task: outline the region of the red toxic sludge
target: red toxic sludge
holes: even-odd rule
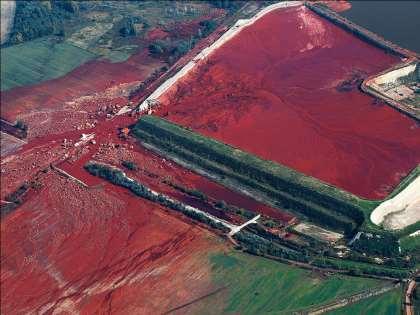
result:
[[[275,161],[366,198],[379,199],[385,197],[406,174],[420,162],[420,129],[416,122],[359,90],[358,86],[363,79],[400,62],[398,58],[370,45],[315,14],[305,7],[295,7],[271,12],[243,30],[219,49],[161,98],[163,105],[159,110],[159,115],[199,132],[258,155],[263,158]]]

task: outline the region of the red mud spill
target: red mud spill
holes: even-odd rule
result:
[[[211,289],[210,269],[206,259],[209,251],[223,248],[209,232],[175,217],[156,205],[135,197],[123,189],[108,185],[104,187],[88,189],[50,172],[41,182],[42,186],[32,198],[1,222],[1,314],[26,314],[30,313],[45,314],[159,314],[206,293]]]
[[[243,31],[227,43],[161,99],[163,106],[158,110],[158,114],[170,120],[192,128],[199,132],[258,155],[265,159],[273,160],[366,198],[379,199],[385,197],[400,180],[405,175],[420,162],[420,128],[415,122],[383,103],[358,90],[356,85],[345,91],[339,91],[338,87],[358,76],[363,78],[383,70],[401,61],[362,41],[313,13],[304,7],[299,7],[274,11],[268,14]]]
[[[123,84],[142,81],[148,77],[154,70],[162,65],[160,61],[152,58],[148,55],[147,48],[131,56],[127,61],[119,63],[114,63],[104,60],[95,60],[87,63],[77,68],[71,72],[59,78],[43,82],[35,85],[24,87],[18,87],[1,93],[2,117],[10,121],[13,121],[19,118],[31,121],[28,117],[35,116],[32,118],[34,126],[40,125],[51,124],[50,119],[51,112],[57,111],[56,116],[51,118],[54,120],[69,120],[69,117],[60,117],[70,113],[75,116],[72,123],[76,123],[82,119],[87,114],[83,106],[79,112],[73,103],[65,104],[80,97],[100,92],[118,85]]]
[[[271,217],[285,224],[291,221],[294,217],[290,214],[280,210],[272,208],[244,195],[237,193],[226,188],[157,155],[135,144],[131,148],[126,144],[110,144],[112,145],[101,146],[96,154],[94,154],[91,158],[98,161],[107,163],[124,169],[127,175],[135,179],[158,192],[166,194],[189,205],[193,206],[213,214],[220,218],[227,219],[232,222],[235,222],[237,218],[233,217],[227,217],[227,214],[213,207],[208,204],[184,194],[162,181],[166,180],[174,184],[202,191],[213,201],[222,200],[232,205]],[[97,181],[91,179],[91,176],[82,168],[88,159],[82,158],[72,165],[66,163],[62,163],[58,166],[74,176],[82,180],[89,185],[98,185]],[[138,167],[138,171],[132,171],[125,169],[120,165],[124,160],[134,162]]]

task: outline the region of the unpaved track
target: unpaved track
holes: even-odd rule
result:
[[[353,295],[338,299],[330,303],[310,309],[302,311],[298,311],[293,314],[306,315],[316,315],[325,313],[334,310],[347,306],[371,297],[380,295],[385,293],[396,288],[400,287],[400,283],[388,283],[379,287],[354,294]]]
[[[412,301],[412,296],[416,287],[416,283],[415,280],[410,279],[408,283],[407,290],[405,296],[405,314],[408,315],[414,315],[414,307]]]

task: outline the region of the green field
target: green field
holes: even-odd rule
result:
[[[96,55],[85,50],[64,42],[60,43],[55,42],[52,38],[43,38],[1,49],[1,92],[16,87],[30,85],[62,76],[86,62],[95,58]]]
[[[403,294],[401,289],[396,289],[377,296],[373,297],[363,300],[359,302],[327,313],[325,314],[332,315],[368,315],[372,314],[389,315],[396,315],[401,314],[401,301]]]
[[[328,303],[339,297],[347,296],[373,287],[380,286],[383,282],[376,280],[337,275],[325,277],[302,269],[259,257],[236,252],[216,253],[210,255],[213,282],[215,287],[227,287],[222,293],[199,301],[198,313],[206,314],[205,310],[218,308],[217,314],[289,314],[293,311],[306,309],[313,306]]]
[[[402,251],[413,251],[417,249],[420,253],[420,235],[416,235],[418,236],[407,236],[400,239],[400,243]]]
[[[416,267],[420,269],[420,235],[416,235],[418,236],[406,236],[400,239],[400,244],[403,254],[407,254],[413,256],[416,262]]]

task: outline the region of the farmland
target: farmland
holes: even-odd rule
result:
[[[364,314],[377,314],[390,315],[399,314],[401,309],[402,298],[402,294],[401,289],[395,289],[395,290],[385,293],[379,296],[366,299],[355,304],[343,307],[343,308],[326,313],[330,315],[341,315]]]
[[[206,309],[211,305],[215,305],[219,310],[221,314],[230,314],[234,313],[247,314],[259,314],[264,313],[287,314],[318,305],[324,304],[341,297],[347,296],[366,289],[379,286],[381,282],[377,280],[356,278],[341,276],[332,276],[319,274],[278,263],[263,258],[230,252],[225,253],[215,253],[210,256],[212,272],[212,278],[217,287],[227,287],[226,292],[202,302],[201,308]]]
[[[154,205],[134,198],[128,194],[106,186],[102,188],[89,190],[50,171],[40,182],[41,186],[27,202],[1,222],[2,237],[1,250],[3,256],[1,264],[2,275],[1,306],[2,313],[25,312],[32,309],[56,311],[65,310],[72,312],[79,310],[86,313],[103,312],[109,307],[106,302],[109,295],[114,295],[112,309],[121,313],[141,312],[159,313],[176,306],[180,300],[187,300],[191,293],[199,294],[207,289],[209,268],[206,264],[206,254],[209,249],[223,248],[223,244],[208,232],[167,214],[165,210]],[[156,299],[155,293],[161,290],[161,300]],[[145,298],[138,300],[139,294]],[[194,281],[185,281],[189,278]]]
[[[53,38],[44,38],[1,49],[1,91],[5,91],[15,87],[30,85],[41,82],[60,77],[64,75],[88,61],[93,59],[97,56],[85,50],[64,42],[58,42]]]

